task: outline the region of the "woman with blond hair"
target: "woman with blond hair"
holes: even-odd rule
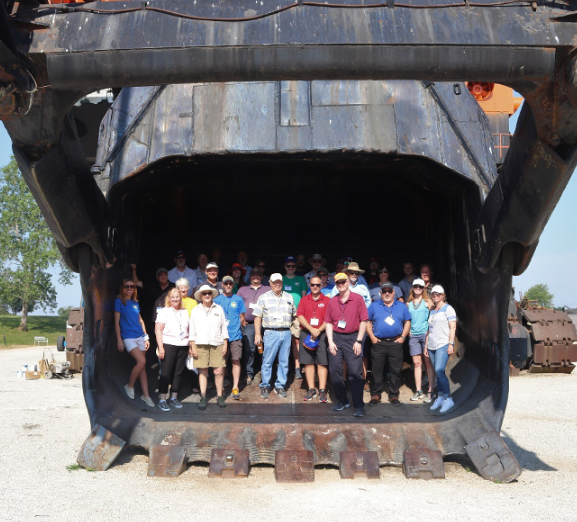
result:
[[[158,357],[162,361],[159,383],[159,409],[163,411],[170,411],[170,405],[180,410],[183,406],[178,400],[179,389],[186,366],[188,349],[189,316],[187,310],[183,307],[181,293],[176,287],[169,291],[165,300],[165,307],[159,311],[156,320],[155,331],[158,347]],[[169,384],[171,398],[167,400]]]
[[[146,333],[145,324],[140,314],[140,309],[137,299],[137,289],[133,279],[124,279],[121,285],[119,293],[114,304],[114,317],[118,351],[122,352],[126,349],[136,362],[136,364],[131,371],[128,384],[124,386],[126,393],[130,399],[135,399],[134,388],[137,378],[141,381],[142,392],[141,400],[145,402],[149,407],[154,408],[155,404],[149,396],[145,353],[150,346],[149,337]]]
[[[412,284],[407,305],[411,318],[411,327],[409,335],[409,350],[413,361],[415,384],[415,394],[411,397],[411,401],[417,401],[423,398],[426,403],[432,402],[432,396],[434,380],[434,371],[429,357],[425,357],[425,343],[429,326],[428,325],[429,312],[433,304],[424,294],[425,283],[421,278],[415,278]],[[425,363],[429,385],[429,390],[426,395],[422,389],[422,367],[423,359]]]

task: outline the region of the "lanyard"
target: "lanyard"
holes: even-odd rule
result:
[[[390,307],[390,318],[393,319],[393,308],[395,303],[393,300],[393,304]],[[388,306],[383,303],[383,307],[385,312],[389,311],[386,309],[389,308]]]
[[[315,306],[313,310],[313,318],[316,318],[316,312],[318,308],[319,304],[319,303],[321,300],[322,293],[318,296],[320,297],[315,300],[314,298],[310,298],[315,302]]]
[[[176,319],[179,325],[179,329],[181,333],[183,330],[182,324],[180,318],[179,319],[179,314],[173,307],[172,309],[173,311]]]
[[[341,303],[340,299],[340,297],[338,302],[341,309],[341,320],[345,320],[344,319],[346,309],[346,305],[347,305],[349,301],[347,298],[347,301],[345,303]]]

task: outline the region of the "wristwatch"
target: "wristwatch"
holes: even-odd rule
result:
[[[447,343],[453,346],[455,345],[455,342],[454,341],[452,342]]]
[[[356,342],[358,343],[362,343],[362,338],[361,340],[357,339]]]
[[[404,335],[403,337],[401,334],[400,338],[404,341],[406,339]]]

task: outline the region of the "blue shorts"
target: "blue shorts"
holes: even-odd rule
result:
[[[424,353],[425,341],[428,333],[426,333],[419,335],[411,335],[409,338],[409,350],[411,356],[415,356],[420,355]]]

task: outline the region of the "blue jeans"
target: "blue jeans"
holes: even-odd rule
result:
[[[448,352],[448,344],[438,348],[435,350],[428,349],[428,352],[431,363],[435,370],[437,377],[438,392],[443,394],[446,397],[451,397],[449,381],[445,373],[445,369],[447,365],[449,357]]]
[[[277,355],[279,360],[277,374],[277,378],[275,384],[275,388],[284,388],[286,384],[288,371],[290,350],[291,350],[291,333],[289,329],[282,331],[269,330],[265,329],[263,341],[264,347],[263,357],[261,371],[262,381],[260,385],[261,388],[268,387],[272,374],[272,367]]]

